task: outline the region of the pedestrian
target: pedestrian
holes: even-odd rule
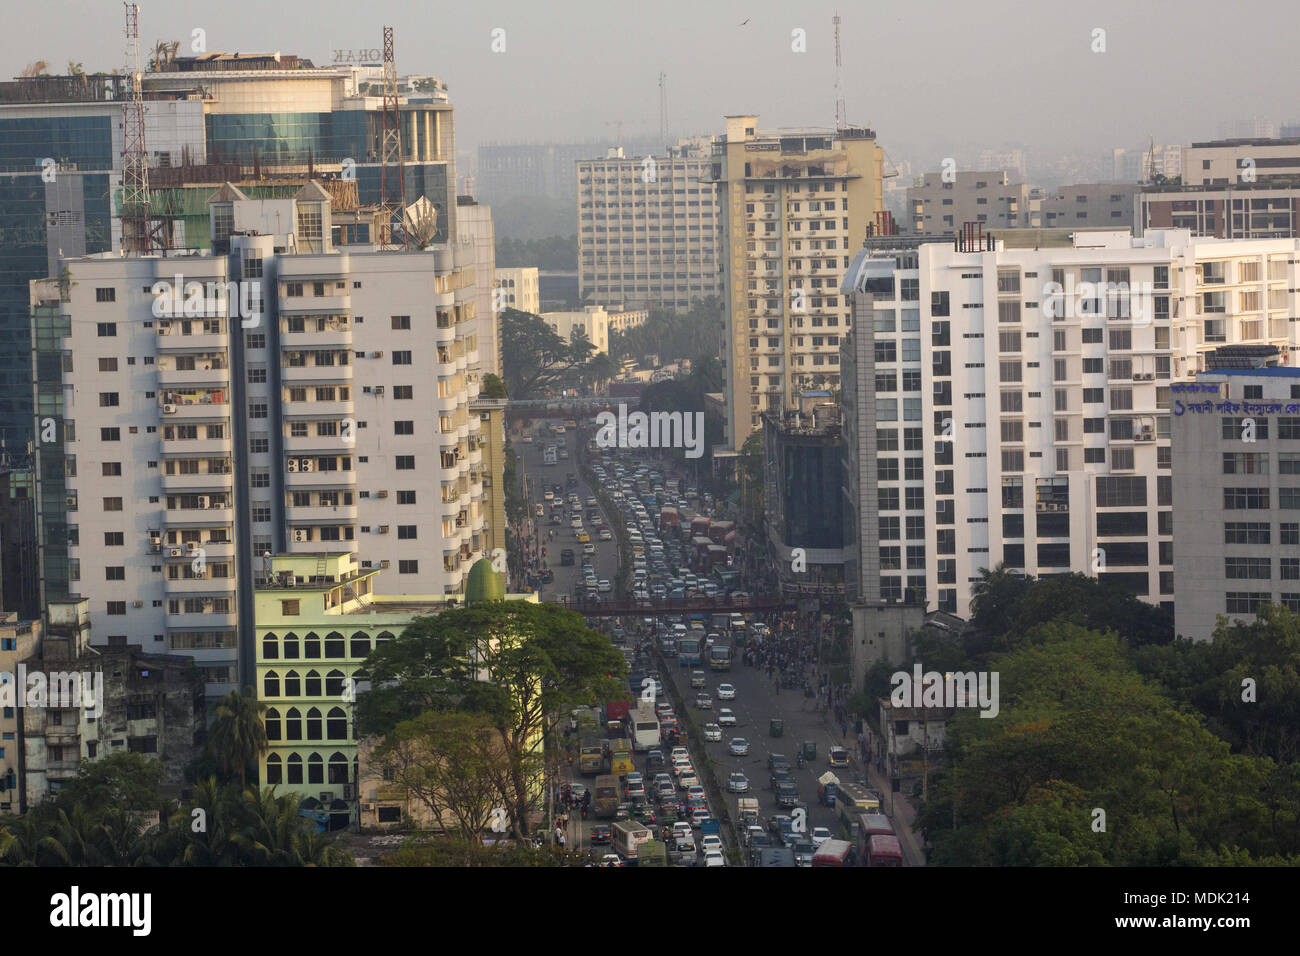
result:
[[[846,737],[847,733],[847,723],[842,721],[841,724],[842,740]]]

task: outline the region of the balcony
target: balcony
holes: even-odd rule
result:
[[[346,293],[339,295],[309,296],[292,296],[280,295],[280,315],[309,314],[334,314],[347,313],[351,311],[350,294]]]
[[[204,396],[194,397],[188,395],[163,391],[160,395],[159,407],[164,424],[183,423],[196,421],[215,422],[227,420],[230,414],[230,407],[227,392],[214,392]]]
[[[155,330],[158,336],[158,352],[210,353],[225,350],[229,344],[229,338],[225,332],[215,333],[202,332],[202,323],[190,323],[196,331],[188,335],[182,334],[181,322],[161,320],[156,323]]]
[[[287,436],[283,439],[285,452],[289,454],[350,454],[355,447],[355,442],[346,444],[339,435],[320,435],[310,434],[306,436]]]
[[[284,418],[292,420],[339,420],[343,418],[352,417],[354,410],[354,404],[352,400],[342,401],[313,401],[298,402],[283,401],[282,405]]]
[[[357,474],[353,471],[321,471],[316,470],[308,472],[286,472],[284,476],[287,488],[291,490],[306,490],[314,488],[352,488],[355,484]]]
[[[232,507],[218,507],[214,508],[170,509],[165,512],[165,522],[168,529],[184,527],[233,527],[234,513]],[[176,547],[163,544],[165,555],[169,547]]]
[[[352,369],[350,365],[321,366],[311,365],[282,367],[282,380],[286,385],[333,384],[350,384],[352,377]]]
[[[165,358],[157,364],[158,374],[159,389],[174,388],[180,389],[206,387],[228,388],[230,383],[229,369],[224,365],[224,358],[219,365],[210,360],[196,361],[194,369],[178,369],[170,366],[171,358]]]
[[[328,347],[350,349],[353,342],[352,326],[344,324],[329,325],[323,330],[317,330],[313,325],[300,332],[287,331],[287,323],[282,323],[282,334],[281,341],[282,347],[289,350]]]
[[[333,505],[290,506],[286,507],[286,522],[292,526],[353,523],[357,517],[357,507],[355,503],[350,505],[345,504]]]
[[[170,629],[179,631],[208,630],[218,628],[235,628],[239,622],[237,616],[234,612],[224,613],[204,612],[206,613],[187,613],[169,614],[166,619],[166,626]],[[235,602],[231,600],[232,607]]]
[[[228,458],[232,451],[231,438],[209,439],[201,439],[164,439],[162,446],[162,455],[170,457],[219,457]]]
[[[182,493],[223,492],[231,492],[233,485],[233,475],[229,473],[171,474],[162,474],[162,485],[164,493],[178,494]]]
[[[180,577],[174,579],[165,577],[164,582],[165,592],[168,597],[176,597],[202,595],[227,596],[234,590],[236,581],[235,577],[217,578],[205,576],[188,578]]]

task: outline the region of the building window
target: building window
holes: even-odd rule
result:
[[[417,574],[419,571],[418,564],[418,560],[405,559],[399,561],[399,574]]]

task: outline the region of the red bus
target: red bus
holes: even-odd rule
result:
[[[903,857],[900,844],[896,836],[880,834],[871,836],[868,846],[867,866],[876,867],[903,867]]]

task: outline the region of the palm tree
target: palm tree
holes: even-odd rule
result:
[[[29,63],[19,76],[28,78],[40,76],[44,74],[48,67],[47,61],[41,60],[37,60]]]
[[[256,761],[269,746],[262,715],[267,708],[265,703],[257,700],[252,687],[245,687],[243,693],[232,691],[219,703],[209,739],[210,751],[225,773],[233,776],[237,771],[241,789],[246,785],[246,774],[248,763]]]

